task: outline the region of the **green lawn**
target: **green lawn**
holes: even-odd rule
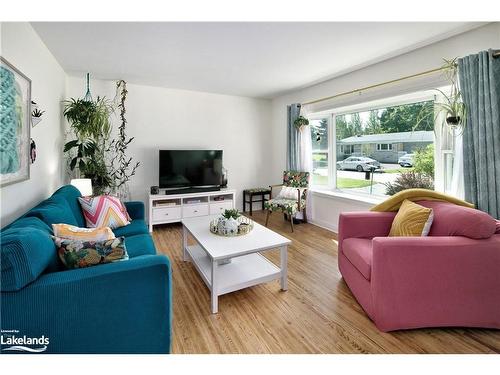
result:
[[[337,177],[337,188],[341,189],[350,188],[359,188],[363,187],[370,186],[370,180],[358,179],[347,178]],[[313,175],[313,185],[326,185],[328,182],[328,176]]]
[[[412,171],[415,169],[412,167],[408,167],[404,168],[402,167],[403,168],[389,169],[383,169],[382,171],[385,173],[395,174],[400,173]]]
[[[369,180],[365,180],[348,178],[337,178],[337,188],[343,189],[344,188],[359,188],[363,187],[370,186],[371,182]],[[376,182],[373,183],[376,184]]]

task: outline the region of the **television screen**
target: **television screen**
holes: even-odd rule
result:
[[[220,186],[222,178],[222,150],[159,150],[159,187],[164,188],[203,187],[207,187]]]

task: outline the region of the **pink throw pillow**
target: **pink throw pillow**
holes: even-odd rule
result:
[[[461,206],[446,202],[438,201],[419,201],[418,204],[433,209],[434,215],[434,220],[428,236],[462,236],[474,239],[485,239],[490,237],[495,233],[496,227],[496,220],[485,212],[479,210]]]
[[[87,227],[92,228],[109,227],[113,229],[130,224],[127,212],[124,206],[118,198],[110,195],[100,195],[102,196],[90,197],[84,197],[78,198],[80,204],[85,218]]]

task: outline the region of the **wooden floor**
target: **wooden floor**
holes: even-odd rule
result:
[[[182,261],[181,240],[182,233],[180,224],[156,226],[153,235],[158,251],[169,256],[173,270],[173,353],[500,353],[500,330],[470,329],[425,329],[381,333],[368,318],[343,281],[337,267],[337,247],[333,233],[310,224],[296,225],[294,234],[281,215],[276,214],[271,217],[270,228],[291,239],[288,258],[288,291],[282,292],[277,281],[249,288],[219,297],[219,314],[210,314],[210,293],[191,263]],[[279,250],[266,253],[271,260],[279,265]],[[265,217],[263,212],[254,212],[253,219],[263,224]]]

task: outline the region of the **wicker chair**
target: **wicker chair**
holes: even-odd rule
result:
[[[306,197],[309,184],[310,172],[284,171],[282,185],[271,185],[271,199],[270,199],[264,203],[265,209],[267,210],[266,221],[266,228],[268,225],[269,218],[272,212],[281,212],[290,220],[291,230],[294,231],[293,220],[297,212],[302,211],[303,213],[303,221],[307,223],[306,208]],[[273,189],[277,188],[281,188],[280,193],[277,197],[273,198]],[[288,188],[296,188],[296,193],[290,189]],[[291,192],[293,195],[293,199],[290,194]],[[287,188],[285,192],[283,188]]]

